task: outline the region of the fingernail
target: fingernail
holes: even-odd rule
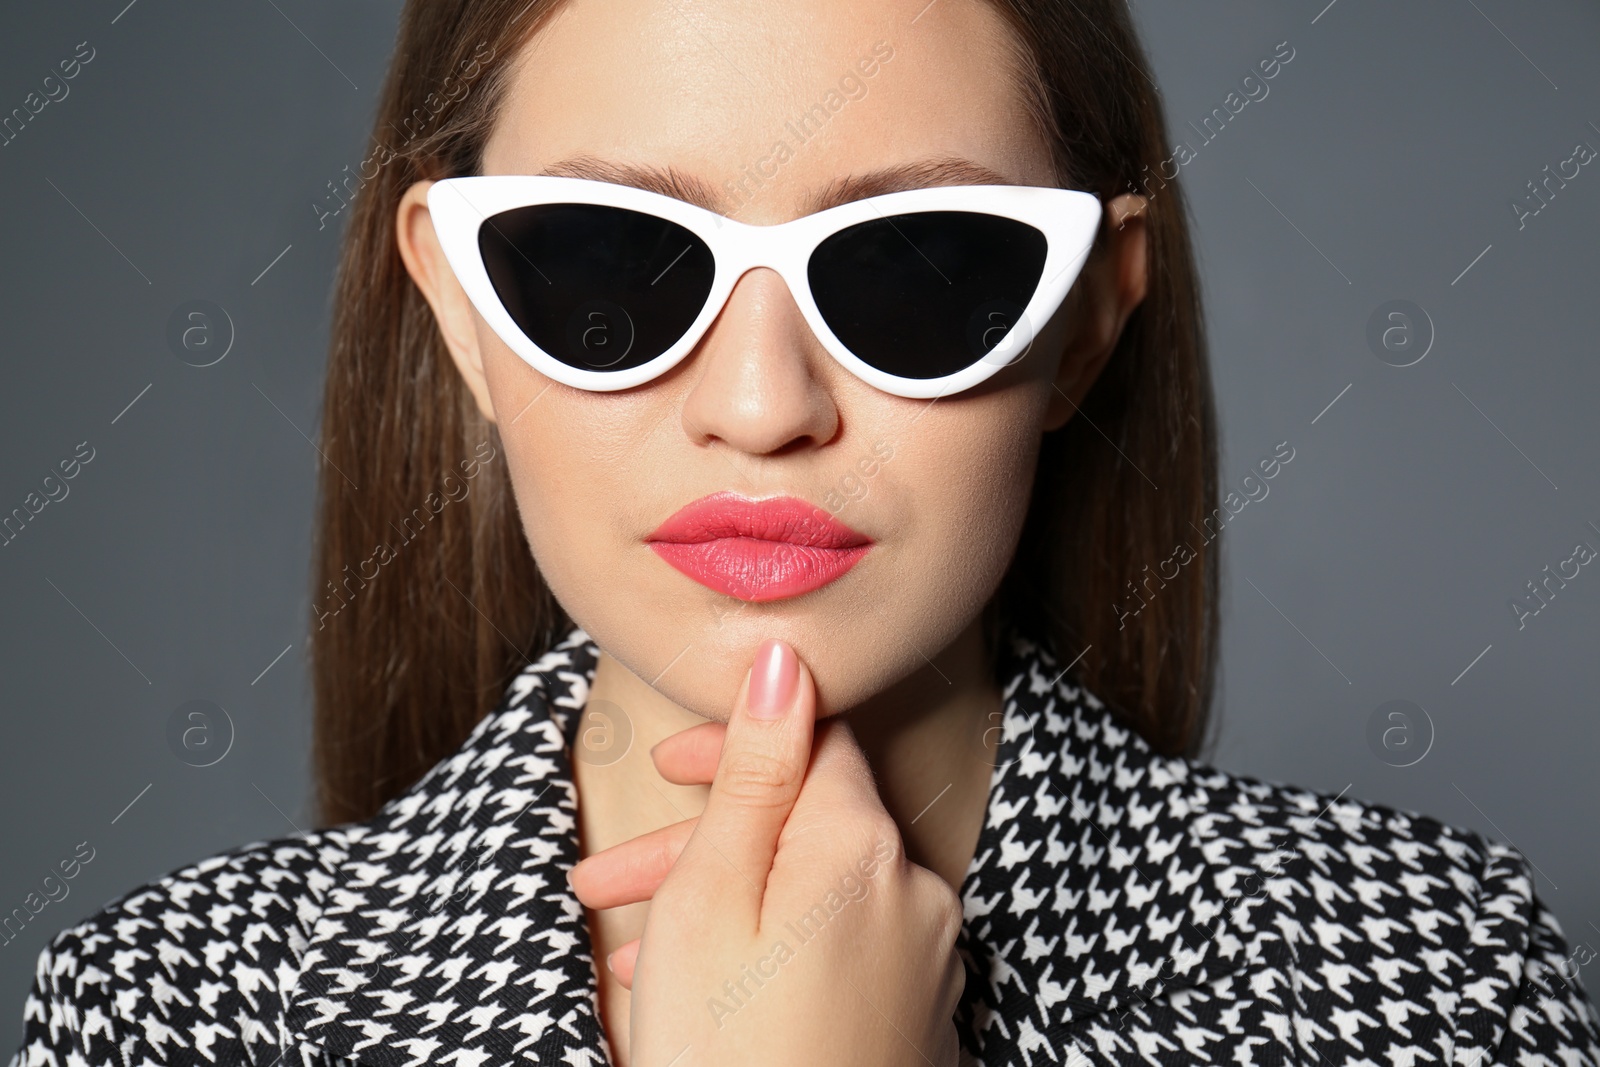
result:
[[[798,660],[792,649],[785,643],[777,639],[766,639],[758,649],[751,671],[749,698],[749,714],[755,719],[772,720],[782,718],[788,711],[794,700],[798,685]]]
[[[614,974],[615,973],[612,961],[615,952],[611,952],[605,958],[605,964],[608,970]]]
[[[569,889],[573,887],[573,872],[574,868],[568,868],[565,875]]]

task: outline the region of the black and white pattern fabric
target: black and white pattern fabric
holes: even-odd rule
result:
[[[1512,848],[1416,815],[1223,773],[1188,761],[1157,756],[1038,644],[1012,634],[997,664],[1005,711],[985,823],[963,886],[966,986],[957,1017],[966,1062],[988,1065],[1165,1064],[1600,1067],[1600,1018],[1581,987],[1581,962],[1533,890],[1528,863]],[[564,880],[579,851],[570,748],[599,653],[580,628],[524,670],[462,747],[369,821],[245,847],[172,873],[58,935],[41,955],[25,1012],[26,1038],[11,1067],[366,1064],[385,1067],[607,1064],[585,913]]]

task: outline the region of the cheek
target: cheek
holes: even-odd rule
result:
[[[556,383],[532,369],[486,329],[479,332],[486,380],[494,408],[520,518],[535,559],[558,598],[572,611],[572,592],[601,573],[620,553],[618,514],[627,512],[619,503],[637,496],[628,490],[653,476],[648,467],[653,451],[641,446],[640,420],[650,421],[636,397],[585,392]]]
[[[919,583],[927,597],[948,596],[952,612],[963,616],[961,623],[981,609],[1009,566],[1027,511],[1037,461],[1043,398],[1037,387],[1018,386],[1002,393],[947,406],[936,420],[933,413],[915,423],[915,433],[906,435],[902,476],[913,522],[907,543],[917,555],[909,574],[944,575],[944,579]]]

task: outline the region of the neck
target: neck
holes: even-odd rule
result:
[[[884,806],[899,827],[910,859],[940,875],[958,892],[983,824],[998,733],[1000,698],[984,648],[979,621],[975,619],[955,640],[901,681],[845,713],[873,771]],[[583,854],[587,855],[664,826],[702,813],[710,787],[674,785],[659,777],[648,750],[663,738],[705,720],[669,700],[602,651],[589,697],[589,710],[604,715],[608,703],[625,710],[632,737],[620,759],[585,757],[591,749],[580,745],[574,763]],[[608,726],[596,717],[596,728]]]

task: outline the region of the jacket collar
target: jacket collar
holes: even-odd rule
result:
[[[569,746],[595,672],[598,649],[576,626],[561,642],[517,675],[499,708],[480,721],[463,746],[369,820],[320,835],[327,879],[286,1005],[284,1024],[292,1041],[380,1067],[489,1067],[517,1063],[606,1064],[586,917],[563,875],[580,858]],[[1204,801],[1228,777],[1155,754],[1063,669],[1049,649],[1013,631],[1003,639],[996,664],[1004,711],[987,815],[962,891],[966,919],[958,943],[969,973],[957,1018],[969,1046],[989,1060],[1007,1050],[1064,1049],[1083,1019],[1236,969],[1260,950],[1248,930],[1251,901],[1229,896],[1235,876],[1268,858],[1271,843],[1243,832],[1238,815]]]
[[[1051,649],[1014,630],[1004,640],[995,666],[1003,697],[1003,726],[984,827],[963,887],[964,925],[957,944],[969,971],[957,1017],[964,1044],[986,1062],[1085,1062],[1071,1049],[1095,1028],[1117,1030],[1146,1000],[1203,984],[1258,960],[1276,934],[1260,932],[1252,917],[1265,898],[1264,882],[1246,893],[1243,875],[1277,873],[1286,857],[1281,840],[1253,816],[1244,781],[1180,758],[1161,757],[1072,675]]]

